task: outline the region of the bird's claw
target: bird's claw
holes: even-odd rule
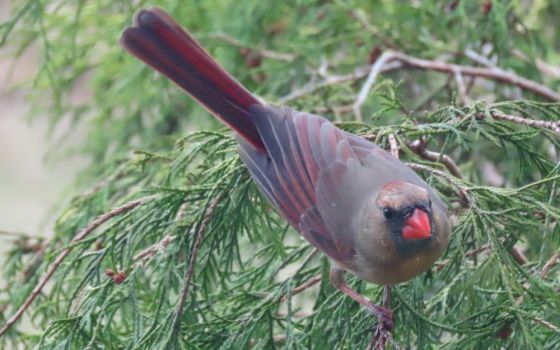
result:
[[[378,320],[378,328],[381,327],[388,332],[390,332],[393,328],[394,324],[393,319],[393,313],[391,309],[389,309],[379,306],[375,305],[371,305],[370,310],[373,313],[377,316]]]
[[[382,326],[383,328],[384,329],[388,332],[392,331],[394,325],[393,314],[392,310],[384,308],[382,308],[382,310],[378,317],[378,325]]]
[[[378,319],[377,325],[371,345],[373,349],[385,349],[385,345],[391,338],[390,332],[392,331],[394,325],[393,314],[392,310],[386,308],[380,307],[376,307],[375,310],[372,310],[376,315]]]

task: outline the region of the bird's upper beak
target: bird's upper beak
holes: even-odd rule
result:
[[[429,238],[431,235],[431,229],[430,220],[427,212],[421,209],[416,208],[410,217],[405,220],[405,225],[402,231],[402,235],[405,240],[415,240]]]

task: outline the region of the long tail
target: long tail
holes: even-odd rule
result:
[[[254,124],[249,117],[249,108],[260,103],[255,97],[225,71],[188,32],[184,30],[166,13],[159,9],[155,8],[140,11],[136,14],[133,26],[126,28],[121,37],[120,41],[125,49],[150,66],[170,78],[211,112],[240,134],[258,149],[265,150],[264,145]]]

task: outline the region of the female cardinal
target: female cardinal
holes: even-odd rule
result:
[[[409,280],[424,271],[442,254],[448,243],[450,228],[445,204],[419,176],[388,153],[365,139],[341,130],[322,117],[262,103],[235,80],[212,58],[190,34],[184,30],[167,14],[159,9],[140,10],[135,17],[135,24],[125,30],[121,38],[122,45],[132,54],[172,80],[236,132],[240,156],[261,191],[276,207],[282,216],[312,244],[333,260],[331,278],[333,285],[372,311],[380,320],[385,330],[392,328],[392,313],[388,309],[373,304],[345,284],[344,271],[348,271],[368,282],[390,285]]]

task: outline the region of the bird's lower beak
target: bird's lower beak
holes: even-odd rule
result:
[[[430,220],[428,215],[423,209],[416,208],[411,216],[405,220],[405,225],[402,231],[403,238],[406,240],[415,240],[429,238],[431,235],[431,229]]]

